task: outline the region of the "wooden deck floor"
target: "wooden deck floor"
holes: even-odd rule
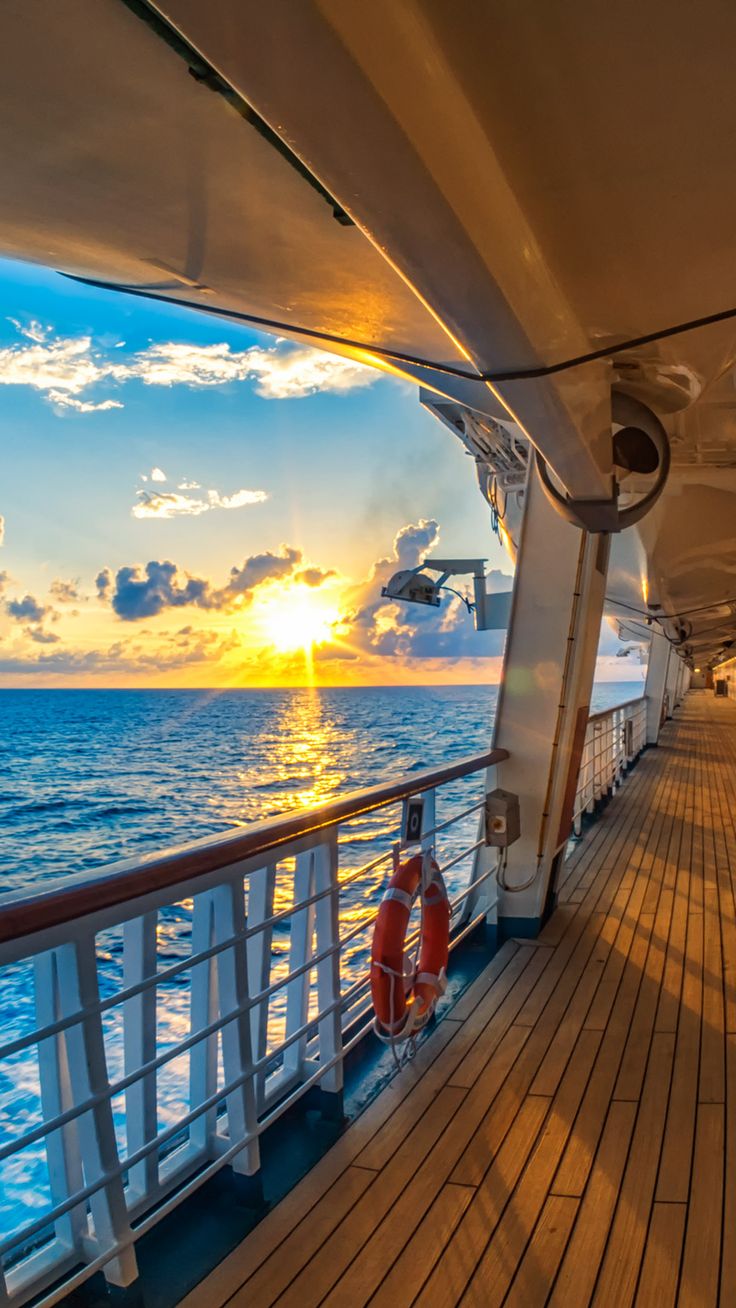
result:
[[[538,941],[507,944],[404,1071],[297,1187],[187,1300],[187,1308],[247,1308],[380,1305],[432,1308],[455,1305],[602,1306],[736,1305],[736,704],[691,693],[657,749],[649,750],[570,861],[559,908]]]

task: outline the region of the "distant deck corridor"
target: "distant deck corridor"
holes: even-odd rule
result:
[[[649,750],[568,862],[558,910],[535,942],[507,942],[407,1068],[358,1119],[325,1157],[186,1301],[187,1308],[242,1308],[384,1305],[392,1308],[508,1305],[623,1308],[627,1305],[736,1306],[736,704],[691,692],[654,750]]]

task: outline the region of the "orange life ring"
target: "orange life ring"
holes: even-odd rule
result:
[[[450,909],[446,889],[437,863],[432,856],[417,854],[400,866],[392,876],[380,907],[372,941],[370,980],[373,1004],[376,1017],[375,1029],[381,1038],[391,1040],[407,1038],[426,1024],[446,986],[446,973],[449,951]],[[405,940],[412,906],[418,892],[422,893],[422,919],[420,947],[416,973],[407,972],[405,966]]]

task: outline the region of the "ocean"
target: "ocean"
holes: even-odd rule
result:
[[[338,794],[488,749],[497,695],[497,687],[455,686],[253,691],[243,690],[0,690],[0,893],[20,890],[122,858],[184,842],[328,799]],[[0,1164],[0,1237],[17,1226],[19,1209],[36,1218],[50,1203],[46,1157],[39,1143]],[[26,1051],[0,1061],[0,1145],[32,1128],[41,1118],[36,1054]],[[32,1028],[34,1016],[31,964],[20,964],[0,972],[0,1046]],[[358,867],[390,846],[394,830],[380,812],[354,824],[341,845],[341,867]],[[159,1042],[180,1040],[187,1029],[189,993],[186,976],[159,988]],[[189,946],[190,909],[185,903],[160,912],[159,955],[170,962],[185,955]],[[176,1058],[159,1072],[158,1091],[161,1129],[183,1111],[188,1077]],[[101,993],[113,994],[122,984],[120,929],[98,936]],[[377,906],[386,872],[385,863],[366,885],[361,879],[345,896],[344,916],[352,924]],[[609,707],[642,693],[641,682],[597,683],[591,710]],[[111,1077],[122,1075],[122,1036],[117,1008],[107,1013],[105,1037]],[[473,802],[474,779],[447,787],[442,797],[450,813]],[[343,965],[347,983],[366,969],[365,940],[347,950]],[[274,932],[272,977],[288,969],[288,932]],[[453,830],[445,856],[473,842],[475,817]],[[447,879],[451,893],[467,879],[467,861]],[[123,1147],[123,1104],[114,1114]]]
[[[487,749],[497,697],[496,686],[451,686],[257,691],[239,690],[0,690],[0,892],[30,887],[46,880],[309,805],[382,780]],[[639,682],[597,683],[591,710],[606,708],[642,693]]]

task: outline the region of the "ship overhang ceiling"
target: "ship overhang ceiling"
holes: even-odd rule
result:
[[[736,8],[705,0],[694,23],[688,6],[572,0],[564,5],[508,0],[492,5],[447,0],[280,0],[244,5],[233,0],[64,0],[6,0],[0,16],[4,56],[0,101],[0,251],[83,277],[252,321],[400,374],[531,439],[573,496],[605,499],[610,491],[610,389],[615,385],[647,403],[667,426],[675,459],[669,489],[625,550],[637,558],[630,578],[667,612],[730,598],[736,566],[728,519],[736,520],[731,469],[736,468],[736,241],[736,117],[732,90]]]

